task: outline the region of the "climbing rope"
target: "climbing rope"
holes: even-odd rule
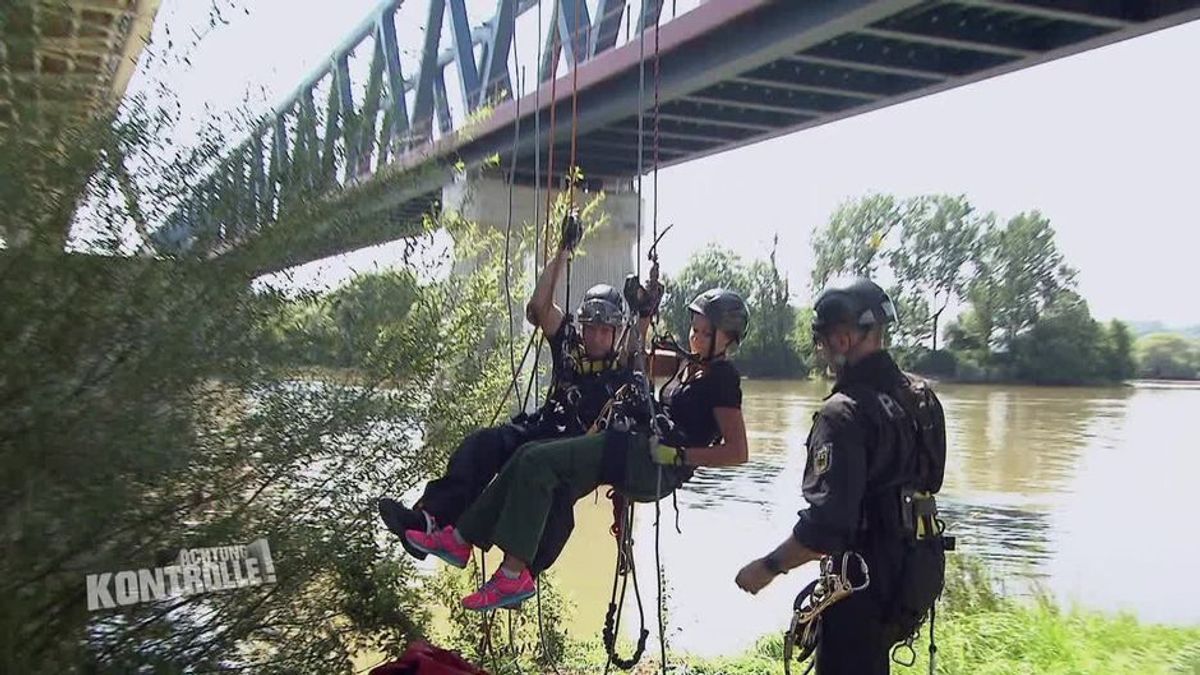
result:
[[[644,609],[636,574],[636,563],[632,554],[632,534],[633,502],[629,501],[622,511],[618,543],[618,559],[625,559],[626,569],[624,574],[619,563],[614,575],[613,584],[602,633],[603,641],[608,659],[605,668],[606,675],[613,664],[626,671],[632,668],[639,662],[644,651],[649,632],[645,627]],[[638,609],[640,625],[639,635],[634,652],[628,659],[618,655],[616,642],[619,632],[624,603],[630,578],[632,577],[635,597]],[[620,584],[620,594],[616,591]]]

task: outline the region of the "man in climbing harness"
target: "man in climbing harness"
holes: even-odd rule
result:
[[[802,493],[808,503],[789,537],[772,552],[747,564],[736,576],[737,586],[754,595],[780,574],[811,561],[821,560],[820,575],[797,599],[785,651],[790,668],[790,647],[795,642],[802,661],[814,652],[818,675],[890,673],[889,653],[900,662],[901,648],[914,658],[911,643],[927,614],[930,618],[932,664],[933,608],[944,582],[944,551],[953,546],[938,515],[934,494],[942,487],[945,459],[945,424],[940,402],[925,382],[900,370],[883,346],[888,325],[898,320],[895,306],[882,287],[862,277],[836,280],[823,289],[814,303],[813,340],[837,378],[832,392],[815,416],[808,440]]]
[[[457,566],[464,567],[474,544],[485,550],[496,544],[506,553],[500,568],[482,588],[462,600],[467,609],[482,611],[514,605],[537,592],[528,567],[540,555],[540,541],[554,494],[564,490],[577,500],[603,485],[611,485],[634,501],[654,501],[668,495],[691,476],[696,466],[733,466],[746,462],[748,453],[741,403],[740,376],[725,353],[743,338],[749,321],[746,305],[737,294],[716,288],[701,294],[691,305],[690,353],[655,359],[655,370],[672,375],[661,390],[653,424],[648,420],[619,420],[610,415],[603,432],[580,437],[525,445],[459,521],[457,527],[432,532],[413,530],[406,535],[410,543]],[[631,413],[648,412],[648,401],[640,401]],[[646,431],[653,426],[663,435],[659,438]],[[622,396],[618,395],[613,407],[620,407]]]
[[[450,457],[445,474],[427,484],[422,497],[409,509],[394,499],[384,498],[379,501],[380,516],[390,531],[400,537],[406,552],[422,560],[427,555],[403,536],[409,530],[432,532],[457,524],[464,511],[473,503],[525,442],[583,435],[591,427],[605,404],[631,376],[617,350],[618,334],[626,322],[625,305],[620,293],[608,284],[599,284],[587,290],[573,318],[554,303],[554,294],[567,261],[583,234],[577,215],[571,213],[564,219],[560,249],[539,276],[533,296],[526,305],[526,319],[548,336],[552,357],[552,382],[544,405],[532,414],[520,413],[502,426],[482,429],[468,436]],[[535,573],[548,568],[557,559],[574,526],[573,512],[574,496],[562,491],[553,494],[537,557],[529,562]],[[638,320],[647,325],[662,293],[648,297]]]

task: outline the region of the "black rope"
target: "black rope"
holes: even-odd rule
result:
[[[483,655],[490,656],[494,671],[499,672],[499,664],[491,640],[491,621],[493,612],[484,612],[481,617],[482,627],[483,625],[482,647]],[[481,586],[486,583],[486,565],[485,554],[481,549],[479,558],[480,564],[480,580]]]
[[[609,673],[609,666],[615,665],[623,670],[629,670],[639,662],[644,651],[649,632],[645,627],[644,609],[636,576],[636,566],[632,553],[632,516],[634,505],[630,500],[622,517],[623,525],[618,543],[618,555],[610,601],[606,615],[603,633],[603,640],[608,658],[605,673]],[[628,658],[623,658],[617,653],[616,644],[626,592],[631,577],[638,609],[640,625],[639,637],[633,654]],[[621,558],[623,554],[627,563],[627,574],[621,575]],[[622,588],[618,600],[617,588],[619,580]]]
[[[935,638],[936,600],[934,604],[930,609],[930,633],[929,656],[929,675],[935,675],[936,671],[936,654],[937,650]]]
[[[664,584],[663,577],[663,568],[661,560],[661,531],[660,527],[661,509],[661,497],[663,469],[661,465],[657,467],[657,477],[654,527],[655,533],[654,540],[658,603],[658,624],[661,668],[664,675],[668,672],[667,661],[665,631],[665,614],[664,607],[665,603],[663,589]]]

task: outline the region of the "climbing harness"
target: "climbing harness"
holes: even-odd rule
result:
[[[802,662],[814,654],[817,645],[822,613],[834,604],[852,594],[866,589],[871,582],[867,563],[859,553],[849,551],[842,554],[839,565],[835,566],[836,557],[827,555],[821,558],[819,577],[808,584],[797,596],[793,603],[794,612],[784,639],[784,670],[787,675],[791,675],[791,665],[793,658]],[[850,578],[850,562],[857,563],[864,579],[861,584],[855,585]],[[805,670],[806,675],[815,664],[815,660]]]

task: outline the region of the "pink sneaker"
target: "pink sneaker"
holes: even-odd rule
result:
[[[451,525],[429,533],[419,530],[409,530],[405,532],[405,540],[415,548],[425,553],[435,555],[453,566],[464,569],[470,558],[472,547],[469,543],[459,543],[453,534],[454,529]]]
[[[461,602],[466,609],[477,611],[488,611],[499,608],[516,606],[536,593],[536,585],[527,568],[515,579],[508,578],[501,570],[497,570],[493,577],[476,592],[464,598]]]

